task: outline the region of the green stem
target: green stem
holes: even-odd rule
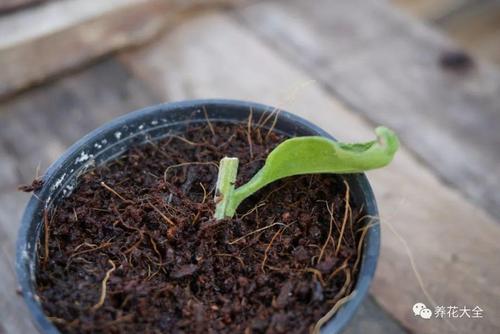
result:
[[[225,157],[220,161],[218,177],[216,186],[215,199],[216,207],[215,212],[215,216],[216,220],[220,220],[225,218],[227,216],[226,211],[232,198],[233,190],[234,192],[236,178],[238,169],[238,158],[233,158]]]

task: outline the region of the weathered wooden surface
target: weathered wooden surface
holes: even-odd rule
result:
[[[313,4],[298,0],[257,3],[235,13],[239,20],[266,41],[289,61],[300,65],[305,72],[352,109],[364,115],[373,122],[386,124],[396,129],[409,147],[446,182],[456,187],[496,217],[500,218],[500,133],[500,70],[489,64],[477,62],[475,68],[463,71],[444,70],[438,63],[443,52],[458,49],[450,40],[417,21],[389,9],[387,3],[377,0],[318,0]]]
[[[39,3],[40,2],[45,1],[43,0],[2,0],[0,3],[0,14],[3,13],[15,10]]]
[[[338,42],[331,42],[314,27],[324,24],[302,7],[280,11],[280,3],[263,3],[238,11],[222,11],[194,14],[149,46],[119,56],[118,63],[114,58],[0,103],[0,271],[5,276],[0,282],[0,333],[35,333],[22,301],[15,293],[15,280],[13,275],[14,245],[19,219],[28,196],[15,191],[16,185],[31,180],[39,163],[42,171],[70,144],[84,133],[119,114],[164,100],[210,97],[240,98],[280,106],[305,117],[344,140],[372,139],[372,124],[360,115],[371,115],[372,109],[365,104],[357,105],[354,112],[345,92],[356,88],[355,79],[347,76],[362,73],[352,70],[356,64],[373,76],[369,66],[359,61],[370,62],[371,48],[384,31],[373,21],[386,20],[392,29],[398,29],[404,36],[398,36],[393,30],[385,31],[396,41],[380,46],[394,49],[386,51],[387,61],[403,66],[387,55],[396,54],[405,37],[422,44],[429,37],[432,45],[438,44],[432,36],[414,37],[413,30],[433,35],[429,30],[412,24],[406,29],[402,20],[385,6],[362,1],[345,21],[339,13],[332,16],[331,38]],[[445,185],[407,150],[419,143],[405,136],[402,149],[391,167],[368,174],[379,201],[383,229],[382,252],[372,292],[376,300],[406,328],[415,333],[497,333],[500,328],[500,261],[493,255],[499,252],[500,225],[482,210]],[[417,282],[402,244],[386,225],[393,226],[408,243],[425,284],[433,298],[440,305],[480,305],[485,311],[485,319],[451,320],[454,330],[444,320],[434,319],[427,321],[413,317],[410,307],[419,300],[428,303]],[[402,329],[369,298],[347,333],[403,333]],[[343,74],[331,78],[306,68],[302,59],[293,58],[273,41],[277,31],[290,38],[282,26],[287,18],[289,31],[299,40],[289,40],[302,55],[316,55],[315,62],[325,65],[336,53],[346,65],[344,74],[340,63],[331,65]],[[486,101],[491,98],[489,87],[498,87],[493,75],[488,86],[482,82],[484,73],[475,73],[480,83],[466,91],[460,82],[446,86],[455,89],[455,99],[466,101],[485,88]],[[247,21],[264,7],[274,14],[274,23],[264,22],[271,32],[267,33]],[[384,68],[380,54],[372,60],[381,77],[380,82],[368,77],[373,85],[393,85],[393,73]],[[416,128],[435,122],[446,124],[448,113],[441,119],[427,118],[404,111],[408,121],[414,123]],[[421,68],[421,58],[411,58],[403,64],[415,71]],[[357,39],[337,33],[338,29],[346,31],[355,30],[362,39]],[[348,78],[349,85],[334,90],[332,84]],[[417,80],[414,95],[429,94],[417,86],[428,82]],[[363,94],[371,95],[367,83],[358,78]],[[351,8],[345,1],[336,1],[338,11]],[[439,144],[446,148],[451,137],[440,138]],[[473,108],[478,113],[490,110],[487,105]],[[319,11],[332,9],[318,0]],[[464,178],[457,186],[462,190],[469,180]],[[410,107],[416,97],[407,92]],[[476,160],[478,168],[486,168],[483,160]],[[487,145],[484,150],[496,155],[495,149]],[[431,93],[428,107],[436,103]],[[367,29],[364,24],[371,25],[374,30]],[[430,63],[430,55],[422,58]],[[365,43],[368,55],[364,58]],[[410,108],[416,114],[422,111]]]
[[[475,1],[474,4],[461,10],[444,17],[437,22],[439,26],[469,49],[479,56],[485,59],[489,59],[500,65],[500,2],[496,0]]]
[[[472,0],[438,0],[440,1],[432,0],[390,0],[392,3],[417,16],[429,20],[438,20],[473,3],[478,1]]]
[[[500,326],[500,318],[495,314],[500,308],[500,261],[492,256],[500,251],[500,225],[489,216],[442,183],[403,147],[395,160],[388,168],[369,173],[381,210],[383,235],[382,252],[373,291],[376,299],[395,317],[414,333],[497,333]],[[241,24],[234,16],[214,13],[191,19],[150,47],[140,49],[121,58],[160,95],[169,99],[182,99],[200,97],[224,97],[254,100],[281,106],[310,120],[344,140],[372,137],[372,125],[340,103],[319,83],[310,83],[311,72],[300,70],[261,41],[245,24]],[[424,320],[415,318],[411,312],[412,305],[420,300],[428,303],[418,284],[403,245],[387,227],[391,223],[409,245],[427,289],[438,305],[472,304],[481,306],[488,315],[483,319],[453,319],[454,329],[441,319]],[[322,47],[311,43],[310,47]],[[310,49],[303,45],[301,50]]]
[[[201,7],[220,5],[236,2],[236,0],[70,0],[53,1],[4,16],[0,20],[0,78],[0,98],[11,95],[18,91],[42,82],[54,76],[75,68],[117,50],[147,42],[189,10]]]
[[[500,2],[497,0],[424,0],[389,0],[403,10],[412,14],[430,23],[450,36],[472,53],[487,60],[500,64]]]
[[[40,8],[28,9],[0,21],[0,35],[6,36],[0,44],[0,71],[2,79],[0,83],[0,96],[12,94],[18,90],[43,81],[48,77],[76,67],[95,58],[129,45],[149,39],[165,25],[164,14],[166,3],[162,1],[136,0],[115,0],[111,1],[89,0],[67,0],[48,3]]]
[[[373,296],[370,295],[360,308],[343,334],[400,334],[409,333],[400,326],[399,324],[382,310],[380,306],[374,301]]]

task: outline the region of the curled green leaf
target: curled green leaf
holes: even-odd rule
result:
[[[286,140],[279,145],[269,154],[263,167],[250,181],[227,194],[223,194],[223,200],[217,204],[219,212],[218,220],[222,217],[232,217],[240,203],[257,191],[270,183],[282,178],[295,175],[326,173],[357,173],[385,166],[391,161],[399,146],[398,138],[393,131],[385,127],[378,127],[375,131],[377,136],[376,140],[362,143],[343,143],[334,141],[327,138],[315,136],[293,138]]]

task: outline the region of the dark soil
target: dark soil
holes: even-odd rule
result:
[[[33,180],[31,184],[19,185],[18,188],[19,191],[28,192],[34,192],[42,188],[43,186],[43,181],[41,178],[37,178]]]
[[[243,203],[234,219],[217,222],[212,218],[214,210],[213,196],[218,162],[224,155],[238,157],[240,161],[238,184],[248,180],[262,165],[267,155],[284,137],[273,132],[267,137],[267,130],[252,128],[249,133],[246,125],[215,124],[190,128],[183,137],[172,136],[158,142],[132,148],[120,158],[88,172],[82,176],[74,192],[55,209],[45,215],[45,225],[49,232],[40,239],[37,290],[45,311],[63,333],[309,333],[319,319],[327,313],[339,299],[349,294],[355,282],[358,244],[361,238],[359,211],[352,202],[345,208],[346,186],[341,176],[323,175],[291,177],[268,186]],[[343,229],[340,247],[336,250]]]

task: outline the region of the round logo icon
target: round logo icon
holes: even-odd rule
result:
[[[418,302],[413,305],[412,309],[415,316],[418,316],[424,319],[429,319],[431,318],[433,313],[432,312],[430,309],[428,309],[424,303]]]

